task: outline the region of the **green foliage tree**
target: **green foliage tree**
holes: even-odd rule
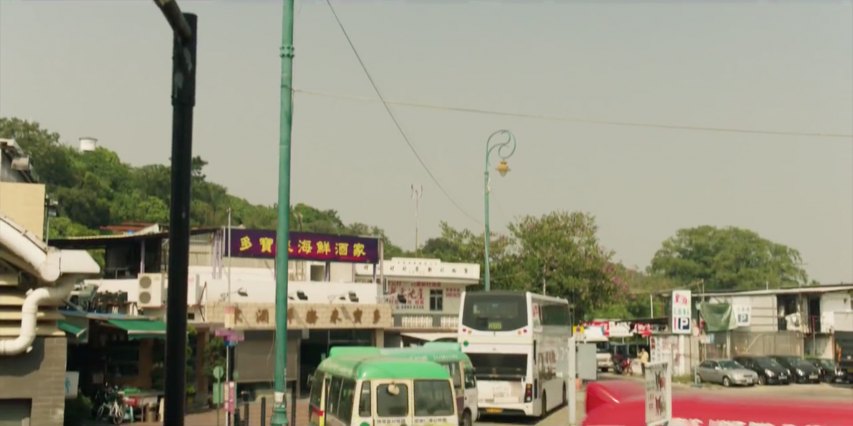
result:
[[[46,184],[48,193],[59,202],[59,217],[51,219],[51,237],[56,238],[97,234],[102,226],[130,222],[167,223],[169,219],[171,180],[170,165],[157,164],[134,167],[122,162],[116,153],[101,147],[93,151],[82,153],[60,143],[60,135],[44,129],[37,123],[14,118],[0,118],[0,137],[14,138],[33,159],[34,168],[41,181]],[[277,206],[254,205],[244,199],[228,194],[227,189],[221,185],[207,181],[204,168],[208,163],[199,155],[192,158],[192,177],[191,226],[218,227],[226,224],[229,207],[232,213],[232,224],[249,228],[274,229],[277,225]],[[291,229],[325,233],[376,236],[383,240],[386,257],[399,256],[404,252],[393,244],[381,228],[359,223],[346,225],[335,210],[322,210],[303,204],[298,204],[291,209]]]
[[[623,281],[610,262],[612,254],[601,246],[597,237],[597,227],[593,215],[577,212],[551,212],[540,217],[526,216],[508,226],[516,244],[512,263],[517,268],[514,288],[541,292],[544,287],[546,294],[567,298],[575,306],[575,318],[584,318],[594,309],[605,305],[620,289],[625,290]]]
[[[702,226],[678,230],[676,235],[664,241],[652,260],[649,271],[658,275],[669,278],[683,286],[702,280],[706,290],[748,290],[764,288],[768,286],[779,287],[807,284],[807,275],[802,266],[802,261],[798,250],[765,239],[752,231],[733,227],[721,228],[710,226]]]
[[[596,308],[605,306],[624,284],[609,261],[611,254],[600,246],[596,236],[597,229],[593,216],[581,213],[554,212],[539,217],[527,216],[509,225],[510,236],[494,236],[490,245],[492,275],[491,282],[493,289],[503,289],[542,292],[544,282],[547,294],[569,299],[575,306],[576,318],[584,318]],[[457,230],[442,221],[441,225],[441,236],[427,240],[421,250],[422,255],[453,262],[475,262],[480,264],[483,272],[484,237],[467,230]]]

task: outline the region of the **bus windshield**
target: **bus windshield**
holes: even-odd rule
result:
[[[527,303],[525,294],[508,294],[468,293],[465,298],[462,317],[462,324],[472,329],[482,331],[506,331],[515,330],[526,326],[528,322]]]

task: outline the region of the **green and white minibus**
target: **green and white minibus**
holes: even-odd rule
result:
[[[449,373],[455,390],[456,404],[460,426],[471,426],[478,417],[478,403],[477,384],[472,363],[468,356],[463,352],[460,344],[447,342],[427,342],[424,346],[397,348],[355,347],[333,347],[330,352],[331,356],[348,354],[349,355],[374,356],[378,355],[435,362],[445,367]]]
[[[313,426],[360,426],[395,425],[456,426],[458,417],[454,392],[449,373],[446,368],[434,362],[413,360],[395,357],[344,354],[330,356],[319,365],[311,380],[309,424]]]

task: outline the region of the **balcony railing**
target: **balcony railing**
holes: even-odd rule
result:
[[[412,314],[393,313],[394,328],[411,329],[431,329],[456,330],[458,323],[458,316],[451,314],[412,313]]]

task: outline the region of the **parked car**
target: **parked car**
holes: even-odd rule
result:
[[[847,380],[847,372],[839,367],[832,359],[808,359],[807,361],[813,364],[819,370],[820,380],[829,383],[836,383],[834,382],[845,383]]]
[[[812,364],[798,357],[792,356],[773,356],[781,365],[788,369],[794,382],[799,383],[819,383],[820,379],[819,370]]]
[[[700,381],[716,383],[720,383],[727,387],[733,384],[751,386],[757,383],[759,379],[757,373],[732,360],[706,360],[699,365],[697,373]]]
[[[784,367],[773,358],[764,356],[738,356],[733,359],[745,367],[755,372],[758,376],[758,381],[760,385],[771,384],[789,384],[791,379],[788,369]]]

